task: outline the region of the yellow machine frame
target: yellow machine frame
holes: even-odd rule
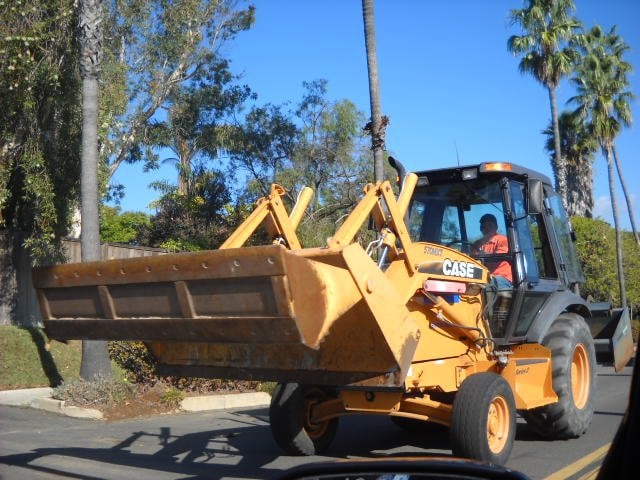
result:
[[[449,400],[468,376],[480,372],[494,372],[504,378],[512,389],[517,409],[530,409],[558,401],[552,387],[550,350],[536,343],[496,348],[484,310],[483,287],[489,282],[489,271],[475,259],[447,246],[412,241],[403,220],[418,179],[409,173],[397,200],[388,181],[365,186],[364,196],[324,248],[302,248],[295,231],[314,192],[305,187],[289,215],[283,203],[284,189],[276,184],[218,251],[49,267],[35,270],[34,278],[46,327],[57,338],[137,339],[145,341],[161,363],[180,369],[174,373],[224,372],[227,365],[235,366],[234,372],[258,372],[262,378],[335,385],[338,397],[318,401],[310,408],[310,422],[319,422],[348,413],[381,413],[450,425],[452,406]],[[372,215],[377,227],[380,256],[377,263],[353,238]],[[265,247],[242,247],[259,226],[264,224],[275,245]],[[227,294],[237,295],[237,305],[226,298]]]

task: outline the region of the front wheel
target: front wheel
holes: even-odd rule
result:
[[[515,402],[511,388],[504,378],[492,372],[484,372],[471,375],[463,381],[454,399],[451,423],[451,439],[453,454],[456,456],[500,464],[506,463],[510,454],[515,437],[516,419]]]
[[[317,423],[311,421],[312,409],[314,405],[330,398],[329,392],[322,388],[302,385],[295,383],[278,383],[274,391],[270,406],[269,415],[272,435],[277,444],[287,453],[291,455],[315,455],[326,451],[336,435],[338,424],[338,417]]]
[[[552,360],[552,376],[553,388],[559,398],[556,403],[521,413],[531,429],[539,435],[546,438],[561,439],[575,438],[585,433],[593,419],[593,395],[595,380],[595,351],[590,331],[583,318],[575,313],[563,313],[556,319],[543,340],[543,345],[551,350]]]

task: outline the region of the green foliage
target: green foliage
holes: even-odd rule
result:
[[[617,277],[615,242],[615,231],[611,226],[602,220],[579,217],[573,217],[571,221],[577,237],[576,248],[586,279],[585,284],[580,288],[583,296],[590,296],[596,301],[607,301],[612,300],[617,306],[620,301],[619,289]],[[623,232],[623,246],[625,262],[624,267],[628,299],[630,303],[637,306],[640,302],[640,253],[632,234],[628,232]]]
[[[190,377],[170,377],[160,379],[155,372],[157,361],[143,342],[117,341],[109,342],[109,350],[111,358],[125,371],[126,378],[132,382],[141,384],[154,385],[160,382],[180,391],[201,392],[225,390],[240,391],[247,391],[256,390],[259,384],[255,382],[234,380],[226,380]],[[168,393],[169,398],[176,398],[176,394]]]
[[[289,209],[294,204],[299,192],[306,186],[314,188],[314,197],[298,229],[298,236],[304,246],[323,246],[361,196],[363,186],[373,178],[371,152],[366,148],[363,130],[365,116],[349,100],[331,101],[327,99],[327,80],[316,80],[311,82],[304,82],[305,93],[293,112],[282,106],[269,105],[254,109],[248,114],[231,155],[231,164],[235,169],[244,170],[249,176],[245,197],[246,201],[254,201],[257,197],[268,194],[271,183],[275,182],[284,186],[287,192],[287,202]],[[364,228],[361,236],[365,244],[370,235]]]
[[[298,136],[298,130],[291,117],[290,113],[285,111],[283,107],[269,104],[263,107],[253,107],[246,117],[244,123],[236,133],[231,150],[231,168],[243,170],[249,174],[248,188],[255,198],[269,194],[271,184],[278,181],[283,171],[290,166]]]
[[[155,371],[156,359],[142,342],[126,341],[110,341],[108,345],[109,354],[111,359],[124,370],[127,380],[136,383],[155,383],[156,379]]]
[[[104,205],[101,208],[100,223],[100,236],[101,242],[112,243],[123,243],[127,244],[134,243],[139,232],[142,228],[150,226],[150,220],[149,215],[141,212],[125,212],[121,213],[119,207],[111,207]]]
[[[257,388],[260,391],[268,393],[271,397],[273,395],[275,388],[277,384],[276,382],[263,382],[265,383],[260,383]]]
[[[168,2],[161,0],[125,0],[108,3],[107,25],[104,31],[111,32],[104,44],[110,58],[105,59],[107,63],[126,65],[124,71],[127,78],[117,77],[118,92],[128,92],[127,108],[122,110],[119,95],[114,95],[109,133],[104,144],[103,152],[111,175],[122,162],[147,161],[151,167],[157,160],[151,148],[159,138],[149,128],[158,109],[174,107],[175,122],[170,122],[174,134],[184,118],[189,123],[190,116],[178,113],[183,109],[193,111],[189,104],[210,86],[216,102],[222,102],[230,99],[214,89],[224,84],[229,75],[225,58],[220,54],[222,46],[241,32],[250,28],[254,20],[254,6],[238,9],[235,0],[208,1],[202,0]],[[176,145],[180,138],[174,136],[168,142]],[[190,128],[185,137],[190,139],[194,130]]]
[[[52,391],[52,398],[64,401],[72,405],[84,407],[111,405],[123,402],[127,400],[135,400],[136,390],[130,383],[111,379],[98,378],[90,382],[80,379],[66,381]]]
[[[510,19],[513,24],[521,28],[523,35],[512,35],[508,41],[508,50],[516,55],[522,56],[519,66],[521,73],[530,73],[547,88],[554,89],[558,86],[561,78],[571,72],[574,64],[579,55],[571,42],[582,24],[575,18],[569,15],[576,9],[573,0],[528,0],[524,9],[510,11]]]
[[[569,100],[577,105],[577,112],[587,121],[591,130],[603,149],[611,149],[615,139],[623,127],[629,127],[632,120],[630,102],[635,97],[630,90],[628,74],[632,70],[632,66],[622,58],[630,48],[616,32],[614,26],[610,31],[605,33],[600,26],[596,26],[580,37],[579,42],[583,54],[575,75],[571,80],[577,91],[577,95]]]
[[[72,0],[30,1],[0,1],[3,29],[0,46],[0,119],[0,218],[10,230],[24,232],[24,244],[31,250],[36,264],[62,258],[58,239],[67,232],[70,222],[70,202],[76,198],[78,188],[80,123],[79,80],[77,69],[77,57],[74,47],[74,32],[75,18]]]
[[[200,167],[191,172],[187,194],[180,193],[177,188],[166,183],[160,183],[155,185],[163,194],[155,204],[158,213],[152,216],[150,224],[139,229],[138,241],[140,244],[164,248],[174,251],[190,251],[215,248],[223,242],[231,231],[226,214],[231,197],[223,176],[220,172],[206,170]]]
[[[235,116],[246,100],[253,96],[248,86],[238,86],[231,83],[237,79],[228,69],[229,65],[227,61],[219,60],[206,71],[198,71],[188,84],[178,88],[168,97],[167,104],[168,115],[165,121],[152,120],[146,130],[145,143],[152,147],[164,147],[171,151],[173,157],[162,160],[175,163],[178,171],[178,192],[185,195],[189,190],[193,164],[197,162],[201,165],[218,157],[220,152],[232,148],[236,128]],[[151,168],[156,166],[157,156],[147,156],[146,167]]]
[[[168,387],[162,394],[160,398],[161,402],[167,405],[175,408],[179,407],[182,401],[185,397],[185,393],[173,387]]]

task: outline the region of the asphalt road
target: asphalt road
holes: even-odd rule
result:
[[[410,434],[392,424],[386,417],[356,416],[342,418],[336,440],[327,456],[308,458],[282,456],[270,435],[267,408],[168,415],[112,422],[75,419],[33,409],[2,406],[0,410],[0,480],[73,478],[78,479],[215,479],[228,478],[251,479],[271,478],[286,469],[304,462],[345,458],[430,455],[450,455],[447,429],[435,425],[427,427],[422,434]],[[625,411],[631,375],[631,367],[616,375],[610,367],[599,366],[595,417],[589,432],[581,438],[567,441],[544,441],[532,435],[525,424],[519,419],[516,442],[508,466],[524,473],[535,479],[556,478],[580,478],[596,469]]]

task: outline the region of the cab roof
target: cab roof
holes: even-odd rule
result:
[[[549,177],[539,172],[513,163],[503,162],[486,162],[479,164],[453,167],[451,168],[427,170],[415,172],[420,179],[426,179],[429,184],[447,183],[453,181],[460,181],[469,180],[480,176],[493,175],[506,176],[517,179],[538,179],[547,185],[553,186]]]

